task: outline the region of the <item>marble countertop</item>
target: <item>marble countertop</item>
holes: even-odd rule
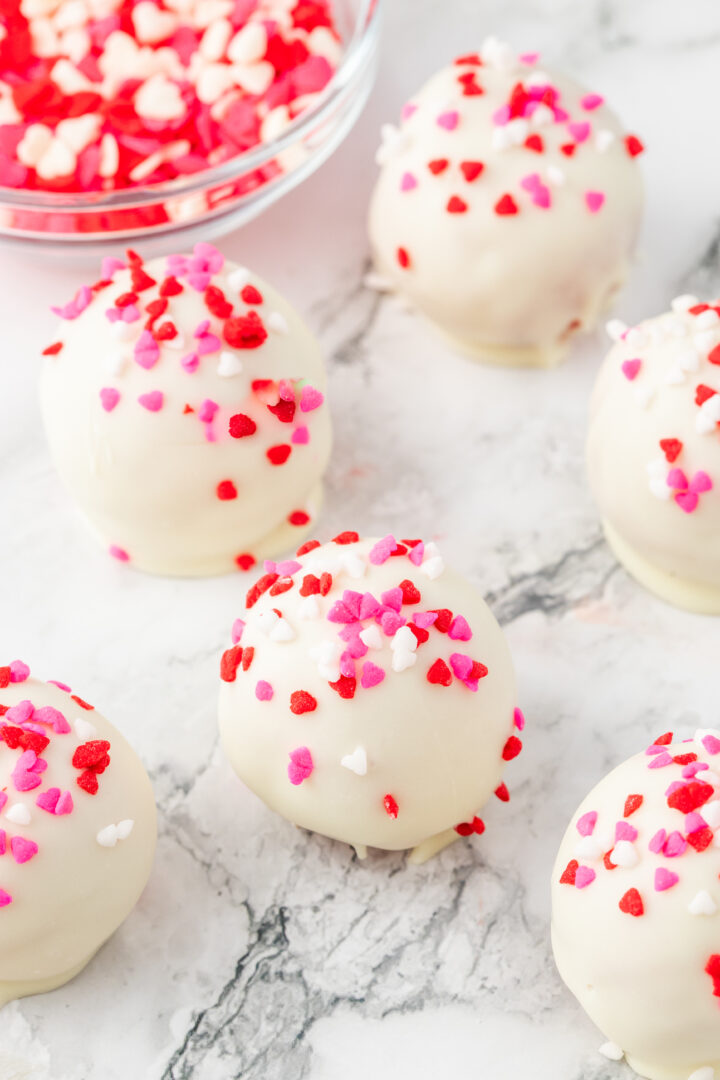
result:
[[[67,680],[128,734],[150,770],[160,809],[159,854],[150,884],[137,909],[80,978],[53,994],[9,1005],[0,1017],[0,1075],[3,1080],[475,1080],[626,1080],[630,1072],[596,1054],[601,1038],[560,984],[548,944],[548,873],[568,817],[591,784],[659,731],[716,724],[720,622],[678,613],[641,592],[612,562],[584,481],[583,444],[589,391],[605,344],[601,333],[579,345],[566,366],[552,372],[493,370],[454,355],[408,312],[362,287],[369,260],[364,224],[378,130],[433,68],[491,33],[543,54],[607,96],[645,141],[648,206],[639,264],[616,310],[628,322],[658,311],[678,292],[717,290],[720,236],[714,88],[720,59],[720,11],[715,0],[450,0],[389,0],[379,85],[355,132],[319,174],[222,247],[270,279],[305,311],[329,353],[336,443],[320,533],[327,537],[344,528],[437,537],[446,556],[485,592],[511,640],[528,727],[525,753],[507,772],[513,801],[489,807],[483,840],[459,842],[424,867],[407,867],[400,855],[374,853],[362,864],[345,847],[294,829],[270,813],[236,781],[217,746],[216,723],[217,660],[246,584],[241,578],[190,582],[146,578],[109,561],[83,530],[49,463],[34,395],[39,349],[52,335],[47,303],[72,294],[85,268],[21,260],[0,250],[1,655],[26,658],[37,675]]]

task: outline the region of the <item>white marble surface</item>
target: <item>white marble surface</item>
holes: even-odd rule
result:
[[[458,843],[424,868],[407,868],[400,856],[375,854],[361,865],[341,846],[297,831],[268,812],[236,782],[216,745],[217,658],[245,588],[242,578],[192,582],[148,579],[111,563],[86,535],[51,471],[34,398],[39,348],[52,338],[48,302],[67,297],[84,277],[81,268],[19,261],[0,251],[1,655],[26,658],[38,676],[63,678],[100,706],[132,739],[151,772],[160,808],[160,841],[154,876],[137,910],[81,977],[61,991],[7,1007],[0,1018],[0,1075],[3,1080],[436,1080],[623,1080],[630,1074],[596,1055],[600,1038],[554,974],[548,938],[548,873],[565,821],[591,783],[660,730],[717,723],[720,622],[678,613],[643,594],[616,568],[602,540],[584,481],[582,449],[588,393],[605,343],[600,335],[577,348],[567,366],[550,373],[486,369],[453,355],[412,316],[361,287],[368,259],[364,223],[377,129],[434,67],[493,32],[564,66],[607,95],[650,148],[643,162],[649,195],[641,262],[617,309],[628,321],[659,310],[679,291],[716,289],[719,236],[715,95],[720,51],[720,8],[710,0],[390,0],[382,70],[371,105],[350,140],[321,173],[241,234],[226,239],[225,250],[272,280],[304,309],[328,350],[337,438],[321,535],[345,529],[438,536],[446,556],[486,591],[510,638],[529,724],[525,753],[507,773],[514,799],[489,807],[483,840]]]

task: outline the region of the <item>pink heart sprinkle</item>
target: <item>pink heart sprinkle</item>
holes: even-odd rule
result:
[[[675,494],[674,499],[678,506],[686,513],[691,513],[695,511],[698,505],[699,497],[695,492],[686,491]]]
[[[196,353],[190,353],[181,359],[181,365],[186,372],[191,373],[195,372],[197,370],[199,363],[199,355]]]
[[[159,358],[160,352],[159,348],[153,336],[149,330],[145,329],[142,332],[134,348],[134,357],[136,362],[145,369],[149,370],[156,364]]]
[[[27,840],[22,837],[16,836],[11,839],[10,844],[13,857],[18,864],[22,864],[33,858],[38,853],[38,845],[33,841]]]
[[[353,655],[350,650],[345,650],[341,655],[339,667],[340,667],[340,674],[349,679],[354,679],[356,675],[355,664]]]
[[[99,392],[102,408],[107,412],[111,412],[116,406],[120,399],[120,394],[118,390],[114,388],[102,388]]]
[[[672,764],[672,757],[666,751],[652,758],[652,760],[648,763],[648,769],[653,769],[662,768]]]
[[[587,140],[590,134],[591,127],[588,121],[581,122],[572,122],[567,125],[568,131],[576,143],[582,143]]]
[[[130,558],[126,550],[117,545],[111,544],[108,549],[110,556],[121,562],[128,562]]]
[[[448,632],[449,637],[454,640],[469,641],[472,637],[472,632],[467,621],[462,615],[458,615],[453,619]]]
[[[305,445],[309,443],[310,439],[309,430],[306,425],[299,425],[294,431],[291,437],[291,442],[295,445]]]
[[[588,111],[592,111],[598,108],[604,103],[604,99],[601,95],[594,93],[590,93],[581,98],[581,105],[584,110]]]
[[[472,669],[473,663],[472,658],[464,654],[456,653],[452,653],[449,658],[450,666],[455,676],[459,679],[463,680],[467,679]]]
[[[520,184],[523,189],[529,192],[532,192],[538,189],[542,184],[541,178],[539,173],[532,173],[521,179]]]
[[[520,731],[524,730],[525,724],[525,720],[523,712],[519,708],[515,708],[513,717],[514,721],[514,725],[516,729]]]
[[[205,423],[211,423],[213,420],[219,409],[219,405],[210,399],[204,399],[198,410],[198,419]]]
[[[209,333],[204,333],[197,339],[197,352],[201,357],[219,351],[222,346],[222,342],[215,334]]]
[[[50,706],[45,706],[36,710],[33,717],[34,722],[51,725],[56,733],[61,734],[69,733],[71,729],[64,715],[58,710]]]
[[[405,624],[406,620],[399,615],[392,611],[385,611],[380,620],[380,624],[383,631],[386,636],[391,637]]]
[[[437,620],[438,616],[436,612],[418,612],[413,614],[413,623],[420,628],[425,629],[432,627]]]
[[[666,481],[668,487],[674,490],[686,491],[689,485],[688,480],[684,472],[678,468],[673,468],[668,473]]]
[[[529,53],[524,53],[519,56],[521,62],[526,65],[531,66],[537,63],[540,57],[540,52],[531,52]]]
[[[703,471],[699,471],[695,473],[689,485],[689,490],[694,493],[703,493],[712,490],[713,485],[711,479],[707,473]]]
[[[382,593],[381,598],[382,603],[396,612],[400,612],[402,605],[403,596],[402,591],[398,586]]]
[[[36,800],[36,806],[54,815],[56,806],[61,794],[60,788],[52,787],[39,794]]]
[[[713,735],[707,735],[702,738],[703,747],[711,756],[720,753],[720,739]]]
[[[151,391],[151,392],[143,394],[138,397],[138,402],[147,410],[151,412],[159,412],[163,405],[164,397],[163,392],[157,391]]]
[[[21,725],[29,721],[34,714],[35,710],[33,705],[29,700],[25,699],[9,709],[5,715],[7,720],[12,723]]]
[[[360,606],[359,617],[362,620],[374,617],[380,609],[380,604],[369,591],[363,594]]]
[[[382,565],[392,554],[397,546],[393,535],[388,535],[376,543],[370,551],[368,556],[369,560],[372,565]]]
[[[259,680],[256,685],[255,694],[258,701],[269,701],[272,699],[274,691],[272,685],[268,682],[264,680]]]
[[[437,125],[448,131],[452,131],[456,129],[460,120],[459,112],[455,110],[451,110],[440,114],[437,118]]]
[[[300,408],[302,412],[309,412],[314,410],[323,404],[324,400],[324,395],[318,390],[311,386],[307,385],[302,388],[300,398]]]
[[[244,620],[238,618],[233,623],[231,632],[231,636],[233,644],[237,644],[241,639],[246,624],[245,624]]]
[[[199,292],[204,292],[210,283],[211,279],[211,274],[203,272],[193,272],[188,275],[187,280],[193,289]]]
[[[417,110],[418,106],[411,102],[410,102],[403,105],[401,112],[401,117],[403,121],[408,120]]]
[[[664,847],[667,836],[666,829],[659,829],[654,835],[650,841],[648,846],[650,851],[656,854],[661,853]]]
[[[661,892],[671,888],[680,880],[677,874],[662,867],[655,870],[654,886],[656,891]]]
[[[581,836],[591,836],[596,826],[598,815],[596,811],[588,811],[580,817],[576,825],[577,830]]]
[[[278,384],[278,394],[281,399],[287,401],[295,401],[295,390],[291,381],[283,379]]]
[[[277,564],[277,571],[281,577],[291,576],[301,569],[302,569],[302,564],[296,560],[285,560]]]
[[[12,683],[20,683],[26,681],[30,673],[30,668],[26,664],[18,660],[10,662],[10,677]]]
[[[380,667],[369,661],[363,664],[361,676],[361,684],[362,688],[367,689],[371,688],[382,682],[385,677],[385,671]]]
[[[343,591],[342,601],[355,619],[359,619],[362,599],[362,594],[356,591],[347,589]]]
[[[0,907],[6,906],[12,902],[12,896],[3,889],[0,888]]]
[[[623,361],[621,368],[622,372],[629,381],[633,381],[637,377],[642,365],[642,359],[630,359]]]
[[[534,205],[544,209],[550,208],[551,204],[551,196],[550,189],[545,185],[541,185],[533,192],[532,199]]]
[[[101,266],[101,280],[108,281],[112,279],[116,270],[120,270],[125,268],[125,263],[121,260],[112,256],[107,256],[102,259]]]
[[[327,615],[327,620],[334,623],[346,624],[356,621],[356,617],[342,601],[336,601],[332,606]]]
[[[288,766],[288,776],[292,784],[296,786],[300,784],[312,774],[314,767],[312,757],[308,748],[303,746],[289,752],[290,762]]]
[[[577,869],[575,879],[575,886],[579,889],[583,889],[592,883],[596,877],[596,873],[592,868],[585,866],[579,866]]]
[[[68,814],[72,812],[74,808],[73,798],[69,791],[63,792],[58,800],[55,810],[56,817]]]
[[[685,834],[689,836],[693,833],[705,828],[707,824],[701,815],[694,811],[685,816],[684,826]]]
[[[593,213],[597,212],[601,209],[605,202],[606,197],[604,193],[596,191],[589,191],[585,193],[585,200],[589,210]]]
[[[408,554],[408,558],[414,565],[419,567],[422,564],[424,552],[424,544],[421,540],[418,544],[411,548]]]
[[[418,186],[418,182],[414,175],[409,172],[405,172],[401,179],[400,190],[403,192],[407,192],[413,190]]]
[[[141,315],[139,308],[134,304],[129,304],[121,310],[121,320],[127,324],[133,323],[140,319]]]
[[[615,834],[615,841],[627,841],[632,843],[638,838],[638,830],[624,820],[616,823]]]

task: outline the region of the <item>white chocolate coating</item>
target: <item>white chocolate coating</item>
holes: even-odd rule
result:
[[[718,732],[699,732],[691,742],[677,742],[662,749],[666,756],[639,754],[626,761],[602,780],[581,804],[563,839],[553,874],[553,946],[559,973],[594,1022],[641,1076],[656,1080],[688,1080],[700,1069],[720,1069],[720,997],[714,995],[715,979],[705,970],[712,956],[720,964],[720,789]],[[669,796],[679,802],[669,806],[667,792],[672,783],[686,785],[693,781],[671,757],[694,753],[698,764],[710,767],[698,772],[696,784],[704,801],[697,811],[705,823],[687,817],[684,810],[687,787]],[[590,869],[597,876],[586,885],[559,882],[571,859],[579,863],[586,878]],[[642,914],[620,909],[619,902],[634,888],[639,896]],[[584,815],[595,812],[598,818],[590,835],[581,836]],[[614,848],[617,825],[637,831],[637,837],[624,839]],[[640,807],[626,815],[626,801],[630,795],[643,795]],[[605,867],[602,856],[611,849],[619,864],[613,870]],[[640,910],[632,894],[625,902],[625,908]],[[710,749],[701,741],[711,735]],[[660,768],[648,767],[660,758]],[[685,837],[696,837],[693,847]]]
[[[391,850],[409,849],[433,840],[417,852],[419,862],[456,837],[454,826],[471,821],[501,782],[508,739],[521,749],[513,730],[515,699],[514,672],[505,638],[485,603],[460,575],[443,568],[442,559],[426,544],[419,567],[404,553],[374,566],[368,559],[377,541],[364,540],[347,544],[329,543],[297,558],[298,568],[281,567],[287,592],[266,591],[248,612],[241,604],[238,614],[245,624],[238,649],[254,649],[249,669],[223,672],[219,715],[222,744],[236,773],[270,807],[297,825],[353,845],[361,853],[368,846]],[[445,633],[430,625],[427,640],[412,650],[413,633],[405,626],[396,630],[391,615],[386,634],[377,622],[388,610],[347,625],[367,635],[350,667],[356,681],[353,697],[342,697],[329,684],[337,679],[346,645],[338,635],[346,624],[327,619],[347,590],[381,599],[382,595],[408,581],[419,590],[420,600],[400,606],[399,619],[413,622],[413,614],[443,608],[466,618],[473,637],[460,639],[460,622]],[[452,654],[463,654],[487,666],[474,691],[450,672]],[[301,596],[306,576],[325,572],[333,576],[328,595]],[[305,779],[289,776],[290,755],[299,749],[310,751],[313,769]],[[312,711],[293,713],[290,695],[304,690],[318,703]],[[428,671],[441,659],[450,685],[428,682]],[[258,700],[258,682],[272,688],[271,700]],[[369,672],[384,671],[382,681],[364,686]],[[387,795],[396,802],[396,816],[386,806]],[[275,623],[274,608],[282,612],[281,623]]]
[[[233,348],[225,336],[225,319],[210,314],[202,290],[192,286],[190,275],[178,276],[183,292],[167,297],[167,310],[156,320],[155,329],[170,321],[179,332],[177,338],[160,341],[157,361],[148,368],[137,361],[135,349],[147,320],[147,304],[155,302],[171,262],[158,258],[143,268],[158,284],[139,293],[140,318],[130,323],[109,322],[106,312],[132,288],[129,269],[115,269],[112,282],[78,316],[62,323],[60,352],[47,358],[41,382],[42,408],[49,444],[60,475],[101,540],[113,553],[141,570],[168,575],[210,575],[247,567],[251,560],[236,561],[241,555],[260,557],[297,546],[319,509],[322,476],[330,454],[330,422],[326,403],[303,412],[300,401],[302,379],[322,396],[325,389],[324,362],[316,341],[293,308],[269,286],[230,262],[207,278],[233,305],[233,317],[255,312],[268,336],[257,348]],[[295,415],[288,423],[269,411],[283,382],[283,393],[295,394]],[[257,427],[251,434],[233,438],[229,419],[238,415],[248,416]],[[197,358],[196,328],[207,318],[210,322],[204,344],[211,350]],[[239,293],[246,283],[261,291],[262,303],[247,304]],[[290,453],[286,461],[273,465],[267,453],[280,445]],[[255,380],[272,380],[270,389],[253,390]],[[154,412],[139,402],[140,397],[161,408]],[[300,512],[300,525],[289,519]]]
[[[593,98],[569,78],[513,56],[506,47],[492,41],[484,46],[482,67],[459,62],[438,72],[407,104],[399,131],[389,127],[378,160],[383,164],[370,207],[370,232],[378,274],[464,350],[490,362],[542,365],[556,364],[563,356],[572,333],[592,327],[626,277],[638,230],[642,201],[640,169],[630,155],[618,120],[604,104],[593,106]],[[495,120],[519,82],[528,89],[550,85],[558,94],[555,113],[547,105],[504,126]],[[494,210],[504,195],[513,198],[518,213],[502,215]],[[541,153],[524,146],[524,138],[541,139]],[[593,212],[586,201],[604,195],[604,204]],[[465,95],[464,88],[480,85],[484,93]],[[559,148],[576,143],[571,158]],[[484,166],[478,176],[471,170],[474,163]],[[576,125],[590,124],[587,134]]]
[[[14,774],[23,751],[0,741],[0,788],[8,797],[0,810],[1,847],[6,848],[0,858],[0,1003],[60,986],[79,972],[132,911],[150,875],[156,840],[156,810],[149,779],[137,755],[117,730],[94,709],[82,708],[66,691],[32,678],[0,688],[0,704],[12,708],[0,720],[0,730],[9,725],[17,728],[12,707],[29,700],[37,710],[50,707],[60,712],[72,729],[61,733],[44,723],[38,726],[51,740],[37,757],[48,764],[38,786],[18,791]],[[98,792],[91,794],[76,783],[84,770],[71,764],[77,748],[91,740],[109,741],[110,764],[97,776]],[[59,789],[65,804],[71,799],[71,810],[51,812],[36,803],[49,789]],[[37,845],[37,851],[18,863],[11,843],[17,839]],[[30,731],[36,722],[32,717],[22,729]],[[119,825],[122,839],[112,832]],[[29,852],[17,850],[21,860]]]
[[[589,480],[611,544],[620,561],[643,585],[674,605],[705,613],[720,614],[720,428],[720,396],[714,394],[699,406],[696,402],[711,390],[720,391],[720,367],[709,359],[720,342],[720,319],[713,309],[693,315],[687,308],[696,298],[677,299],[674,310],[629,330],[609,324],[615,335],[625,334],[612,348],[600,371],[592,400],[587,449]]]

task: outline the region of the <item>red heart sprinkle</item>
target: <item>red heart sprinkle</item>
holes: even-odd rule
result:
[[[660,446],[663,451],[668,462],[673,464],[683,449],[683,443],[676,438],[660,439]]]
[[[637,917],[644,915],[644,906],[640,894],[636,888],[630,888],[622,897],[619,902],[619,907],[622,912]]]
[[[317,701],[314,696],[303,690],[292,692],[290,700],[290,709],[294,714],[299,715],[313,711],[317,708]]]
[[[442,659],[438,658],[432,665],[428,671],[426,677],[428,682],[432,684],[438,684],[447,687],[452,683],[453,676],[449,667]]]

